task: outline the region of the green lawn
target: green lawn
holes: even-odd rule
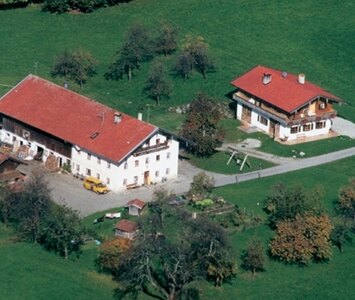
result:
[[[208,158],[202,158],[196,157],[192,155],[188,155],[190,163],[204,170],[217,173],[226,174],[233,174],[250,172],[273,166],[273,164],[267,161],[256,158],[249,156],[246,163],[241,171],[240,170],[241,165],[244,158],[244,154],[237,159],[239,163],[233,158],[227,166],[228,159],[229,160],[232,153],[222,152],[217,152]]]
[[[50,253],[44,250],[38,245],[31,244],[27,243],[13,242],[13,233],[0,224],[0,263],[1,267],[0,280],[1,299],[81,299],[85,300],[90,299],[112,299],[113,291],[116,286],[109,276],[97,273],[94,266],[94,260],[96,256],[96,246],[92,243],[85,246],[80,259],[72,258],[66,261],[54,253]]]
[[[142,64],[142,70],[135,73],[133,81],[109,82],[104,80],[103,75],[122,42],[127,28],[134,22],[140,21],[153,29],[158,28],[161,20],[167,20],[177,26],[179,33],[179,44],[187,34],[202,35],[209,44],[211,52],[216,61],[217,71],[208,75],[208,80],[203,80],[201,75],[195,72],[187,83],[178,78],[170,77],[173,82],[174,88],[171,99],[162,102],[162,108],[176,104],[189,102],[197,92],[202,90],[222,100],[226,99],[225,95],[232,91],[230,81],[257,64],[261,64],[295,73],[305,72],[306,78],[344,99],[348,103],[339,108],[340,114],[355,121],[355,101],[353,95],[353,81],[355,70],[355,65],[351,62],[355,54],[353,34],[355,7],[354,1],[347,0],[340,2],[336,0],[323,1],[319,0],[295,1],[281,0],[265,2],[261,0],[253,1],[242,0],[237,3],[233,0],[182,0],[178,1],[166,0],[145,1],[137,0],[130,3],[98,10],[90,14],[73,14],[53,15],[42,13],[37,5],[22,9],[0,11],[0,49],[2,58],[0,62],[0,84],[13,85],[29,73],[34,73],[49,79],[49,71],[57,54],[66,49],[84,49],[92,52],[100,63],[97,76],[89,81],[81,92],[91,97],[135,116],[148,103],[155,105],[142,91],[151,62]],[[174,62],[175,56],[167,58],[160,57],[170,70]],[[69,85],[77,91],[77,86]],[[6,92],[2,87],[0,92]]]

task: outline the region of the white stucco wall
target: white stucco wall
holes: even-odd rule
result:
[[[98,157],[93,154],[92,153],[90,159],[88,159],[88,153],[82,150],[78,152],[74,146],[72,149],[72,172],[85,176],[87,176],[87,169],[91,170],[91,176],[98,177],[109,186],[110,189],[114,191],[119,191],[125,189],[127,185],[133,184],[142,185],[145,183],[145,172],[149,171],[149,178],[151,183],[160,182],[164,179],[169,179],[177,177],[178,171],[178,156],[179,146],[177,141],[169,140],[168,148],[147,154],[137,156],[131,155],[125,160],[121,164],[109,163],[102,158],[99,164]],[[147,141],[147,146],[151,146],[156,145],[156,140],[159,139],[161,144],[168,139],[164,135],[156,134]],[[159,160],[157,160],[157,156],[159,156]],[[79,166],[79,170],[78,172],[77,166]]]
[[[241,120],[242,118],[242,106],[238,101],[237,103],[237,119]]]
[[[138,185],[144,185],[144,172],[149,171],[150,182],[155,183],[167,179],[176,178],[178,174],[178,165],[179,145],[177,141],[173,140],[168,140],[168,148],[147,154],[136,156],[130,155],[125,161],[120,164],[112,162],[109,162],[102,158],[99,160],[95,154],[92,153],[89,160],[87,152],[77,147],[72,147],[71,159],[55,152],[47,149],[42,145],[35,142],[29,142],[21,137],[1,129],[0,138],[3,142],[14,145],[13,137],[17,138],[16,139],[15,145],[20,145],[20,142],[25,145],[30,145],[31,155],[36,155],[38,146],[44,149],[43,160],[45,162],[49,154],[53,154],[58,158],[62,158],[62,163],[71,162],[72,173],[87,176],[87,169],[91,170],[91,176],[100,178],[104,183],[108,184],[109,188],[114,191],[118,191],[126,189],[126,185],[135,183]],[[156,145],[156,140],[159,139],[160,143],[164,143],[167,139],[165,135],[157,134],[146,141],[146,146],[151,146]],[[159,154],[159,160],[156,159]],[[138,160],[138,165],[135,164]]]
[[[297,133],[291,134],[291,127],[283,125],[280,124],[279,131],[279,136],[275,138],[284,139],[286,136],[288,140],[294,140],[298,138],[309,137],[320,135],[327,134],[331,128],[332,124],[331,120],[327,119],[325,122],[325,128],[316,129],[316,121],[309,123],[313,123],[313,129],[308,131],[303,131],[303,127],[301,124],[301,130]],[[268,124],[266,126],[258,121],[258,117],[259,113],[253,110],[252,109],[251,116],[251,120],[250,125],[256,127],[267,134],[269,134],[270,118],[266,116],[261,114],[264,118],[268,120]],[[241,103],[237,102],[237,119],[242,120],[242,107]]]
[[[331,128],[332,123],[330,119],[326,119],[328,120],[323,120],[321,121],[325,121],[325,127],[323,128],[316,129],[316,121],[307,123],[308,124],[313,124],[313,129],[308,131],[303,131],[303,125],[300,125],[300,131],[297,133],[291,134],[291,128],[289,127],[283,127],[280,131],[280,138],[284,138],[286,135],[288,138],[288,140],[294,140],[298,138],[309,137],[313,137],[319,135],[327,134]]]

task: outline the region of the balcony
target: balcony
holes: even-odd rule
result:
[[[150,146],[142,147],[137,150],[133,153],[134,158],[135,157],[152,153],[167,149],[169,148],[169,140],[165,141],[165,142]]]
[[[288,115],[275,108],[264,103],[257,99],[252,98],[239,91],[233,94],[233,99],[237,100],[246,106],[258,112],[262,113],[270,118],[279,122],[286,125],[297,124],[319,120],[336,116],[336,112],[333,108],[332,104],[317,100],[310,105],[307,105],[294,114]]]

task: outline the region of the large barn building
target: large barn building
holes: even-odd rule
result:
[[[177,176],[178,168],[178,143],[173,137],[161,132],[156,126],[122,113],[79,94],[33,75],[29,75],[0,99],[0,140],[4,143],[12,145],[15,150],[22,148],[21,157],[27,156],[41,159],[46,165],[50,163],[56,167],[70,166],[71,172],[75,175],[96,177],[106,183],[110,189],[116,191],[167,180]]]

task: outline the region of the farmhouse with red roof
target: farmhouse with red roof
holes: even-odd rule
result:
[[[0,99],[1,141],[14,146],[16,148],[27,146],[29,155],[47,162],[52,160],[56,167],[62,167],[66,164],[71,166],[72,173],[82,176],[92,176],[100,179],[115,191],[160,181],[177,176],[178,166],[178,142],[174,140],[172,136],[160,132],[159,128],[113,109],[67,89],[33,75],[29,75]]]
[[[236,88],[233,94],[233,99],[236,105],[236,117],[240,120],[265,132],[278,141],[306,141],[309,137],[324,136],[329,134],[332,124],[332,119],[336,117],[336,112],[333,107],[333,103],[342,101],[340,99],[316,85],[306,81],[304,74],[295,75],[262,66],[257,66],[231,82]]]

